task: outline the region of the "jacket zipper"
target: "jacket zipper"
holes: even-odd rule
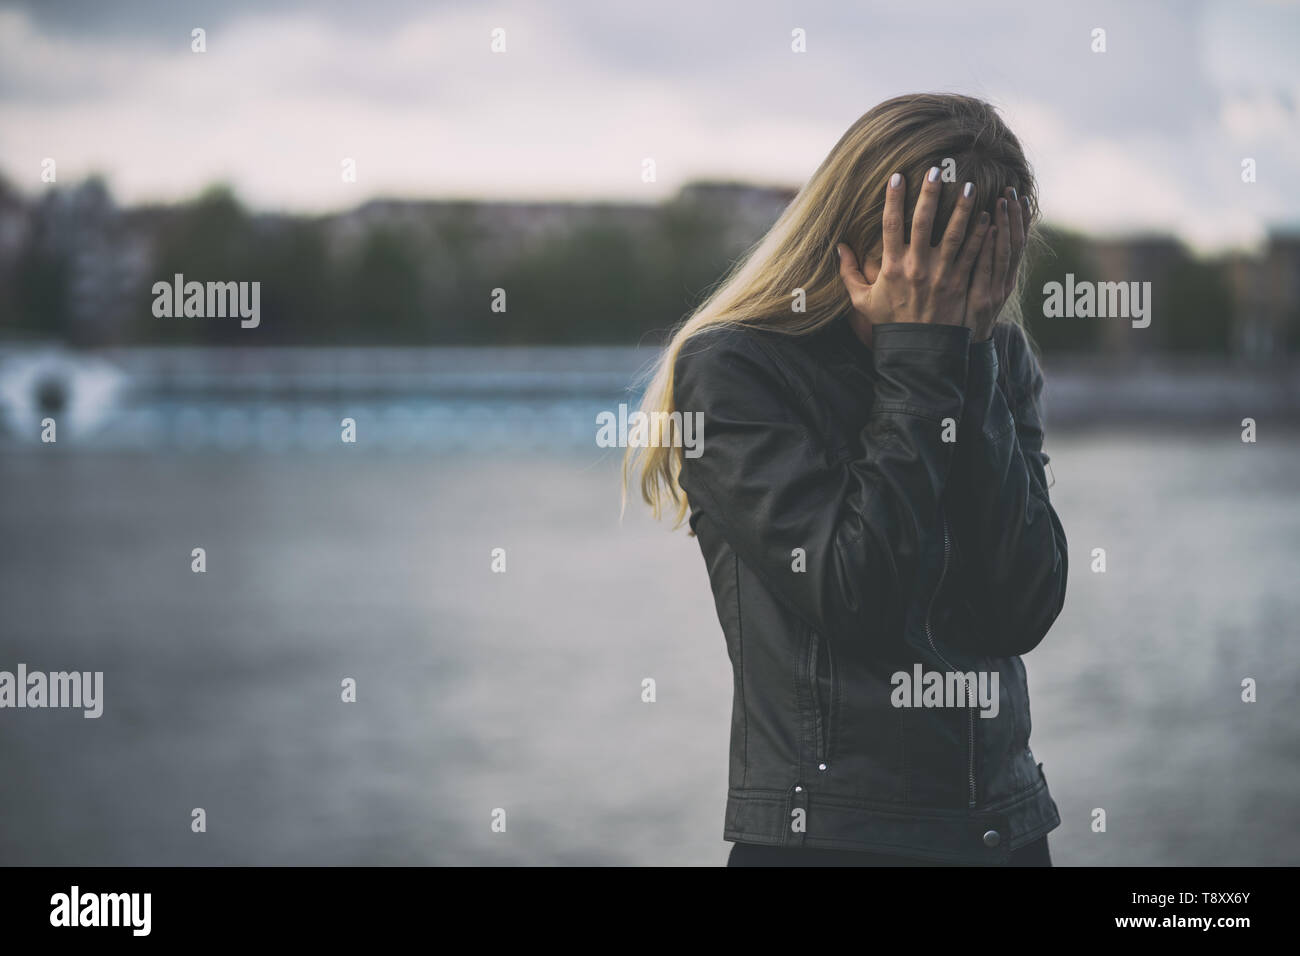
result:
[[[834,682],[834,664],[829,643],[825,646],[832,699],[828,701],[824,717],[822,711],[817,662],[821,641],[816,631],[809,631],[811,635],[808,666],[810,687],[816,722],[816,755],[819,771],[826,771],[829,757],[830,745],[830,711],[833,704]]]
[[[941,513],[944,547],[944,556],[940,577],[931,598],[926,617],[924,627],[927,639],[936,656],[951,670],[956,673],[962,673],[938,650],[931,626],[931,616],[935,601],[944,582],[950,559],[951,543],[946,516]],[[966,708],[968,720],[968,807],[973,809],[976,805],[976,788],[974,742],[974,707],[968,704]],[[966,690],[968,702],[970,698],[970,687]]]

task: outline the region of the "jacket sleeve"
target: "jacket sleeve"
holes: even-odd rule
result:
[[[965,409],[946,503],[972,572],[968,597],[985,623],[978,652],[999,656],[1027,653],[1039,644],[1062,609],[1066,588],[1068,561],[1066,534],[1048,496],[1045,467],[1049,458],[1043,453],[1042,372],[1019,326],[1010,326],[1000,331],[1006,366],[1002,367],[995,337],[971,346]]]
[[[845,461],[820,445],[806,419],[807,389],[789,381],[765,344],[744,332],[708,333],[688,342],[675,370],[675,403],[682,413],[702,413],[702,453],[696,458],[685,458],[679,480],[694,512],[705,512],[740,559],[814,629],[837,640],[866,641],[898,632],[924,540],[935,531],[939,502],[955,446],[942,441],[942,419],[961,417],[970,330],[959,326],[891,324],[874,328],[871,360],[877,384],[875,401],[854,456]],[[807,570],[794,571],[794,549],[804,549]]]

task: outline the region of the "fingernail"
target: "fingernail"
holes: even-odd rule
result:
[[[999,212],[1006,212],[1007,208],[1007,199],[1003,198],[999,200]]]
[[[989,221],[990,217],[987,211],[981,212],[979,217],[978,222],[981,227],[986,225]]]
[[[892,175],[889,184],[891,188],[897,188],[901,181],[901,174],[897,173]]]
[[[1010,187],[1010,199],[1013,201],[1017,201],[1018,197],[1016,189],[1014,187]]]
[[[927,180],[932,183],[937,181],[940,173],[939,167],[935,166],[936,167],[931,167],[927,175]]]
[[[963,192],[963,197],[968,198],[972,195],[974,190],[974,186],[972,182],[968,182],[964,185]]]
[[[832,249],[833,255],[837,258],[842,258],[840,244],[834,243]]]

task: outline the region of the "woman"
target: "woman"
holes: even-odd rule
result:
[[[702,414],[702,453],[688,457],[662,432],[628,459],[656,516],[672,500],[680,524],[687,514],[704,556],[735,676],[725,839],[735,842],[729,864],[924,864],[1050,865],[1045,836],[1060,818],[1029,744],[1029,701],[1021,655],[1038,646],[1063,606],[1067,572],[1066,538],[1047,494],[1040,399],[1043,377],[1021,329],[1016,295],[1026,237],[1036,209],[1033,177],[1017,139],[987,103],[961,95],[910,95],[879,104],[851,127],[764,239],[674,335],[644,398],[644,412]]]

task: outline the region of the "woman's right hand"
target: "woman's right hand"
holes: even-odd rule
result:
[[[863,273],[852,250],[843,243],[837,244],[841,276],[853,305],[852,325],[860,339],[870,345],[872,326],[885,323],[964,324],[973,268],[989,231],[990,216],[982,212],[969,238],[964,235],[976,201],[973,184],[966,183],[939,245],[931,247],[929,240],[939,203],[940,187],[938,167],[932,167],[921,190],[913,216],[910,244],[903,241],[905,178],[896,172],[887,184],[883,220],[883,254],[878,271],[872,262]]]

